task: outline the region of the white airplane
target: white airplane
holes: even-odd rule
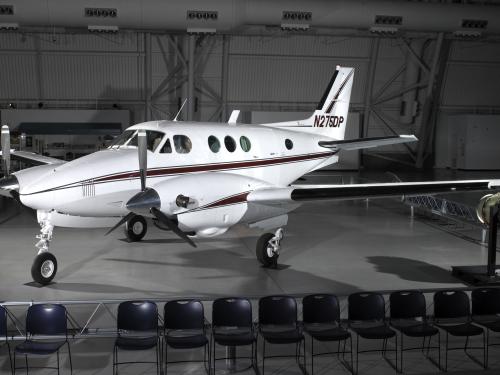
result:
[[[57,271],[57,259],[48,251],[54,227],[112,227],[108,233],[124,224],[127,238],[131,241],[140,241],[147,232],[146,218],[151,218],[157,227],[172,231],[194,247],[193,239],[220,235],[236,224],[246,224],[266,231],[278,228],[274,233],[267,232],[259,238],[256,248],[257,259],[265,266],[277,265],[283,231],[289,213],[305,201],[321,199],[350,199],[498,188],[500,181],[491,180],[308,186],[291,184],[305,174],[336,162],[339,150],[350,150],[417,141],[413,135],[407,135],[349,140],[344,139],[354,68],[337,66],[332,78],[313,115],[304,120],[256,125],[236,125],[233,118],[227,123],[160,121],[145,122],[129,127],[108,149],[68,162],[27,152],[10,150],[9,127],[2,127],[2,158],[6,177],[0,180],[0,194],[13,198],[36,211],[41,230],[36,246],[38,250],[31,271],[34,280],[42,285],[51,282]],[[9,175],[10,157],[42,164]]]

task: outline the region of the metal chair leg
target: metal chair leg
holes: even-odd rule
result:
[[[70,367],[70,373],[71,375],[73,370],[72,363],[72,359],[70,345],[68,341],[67,340],[68,351],[68,355]]]

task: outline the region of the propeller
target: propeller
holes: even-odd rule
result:
[[[10,133],[9,128],[7,125],[3,125],[1,129],[1,138],[2,160],[2,170],[5,177],[9,176],[10,170]]]
[[[141,185],[141,191],[135,195],[126,203],[126,207],[130,212],[125,216],[105,234],[108,235],[137,214],[152,214],[169,229],[186,242],[195,248],[196,246],[193,241],[179,228],[177,220],[173,220],[160,211],[161,203],[160,197],[154,189],[146,187],[147,169],[147,135],[145,130],[138,130],[138,148],[139,170]]]

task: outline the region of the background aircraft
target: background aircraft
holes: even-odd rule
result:
[[[338,151],[360,149],[416,141],[413,135],[344,140],[354,72],[353,68],[338,66],[313,115],[305,120],[256,125],[236,125],[228,123],[205,123],[166,121],[153,121],[130,126],[109,148],[66,163],[60,160],[31,153],[11,150],[8,126],[2,127],[2,159],[5,177],[0,182],[0,193],[36,210],[41,232],[35,245],[38,250],[31,271],[33,279],[42,284],[48,284],[57,273],[57,259],[48,250],[55,226],[78,227],[111,227],[109,232],[124,224],[127,238],[131,241],[140,241],[147,232],[146,218],[151,218],[158,228],[169,230],[193,246],[196,238],[220,235],[236,224],[245,224],[267,231],[257,241],[256,256],[263,265],[272,266],[277,264],[287,214],[299,206],[301,202],[322,199],[348,199],[498,188],[500,181],[487,180],[314,186],[306,185],[295,186],[290,184],[305,174],[338,161]],[[41,164],[9,175],[11,157]]]

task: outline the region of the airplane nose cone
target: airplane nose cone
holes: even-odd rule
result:
[[[0,195],[9,196],[10,198],[11,194],[10,191],[19,191],[19,184],[18,179],[13,175],[8,176],[8,177],[0,179]]]
[[[137,214],[149,214],[152,207],[160,209],[161,207],[161,201],[160,197],[156,191],[152,188],[148,188],[144,191],[140,192],[132,197],[126,204],[126,208],[130,211]]]

